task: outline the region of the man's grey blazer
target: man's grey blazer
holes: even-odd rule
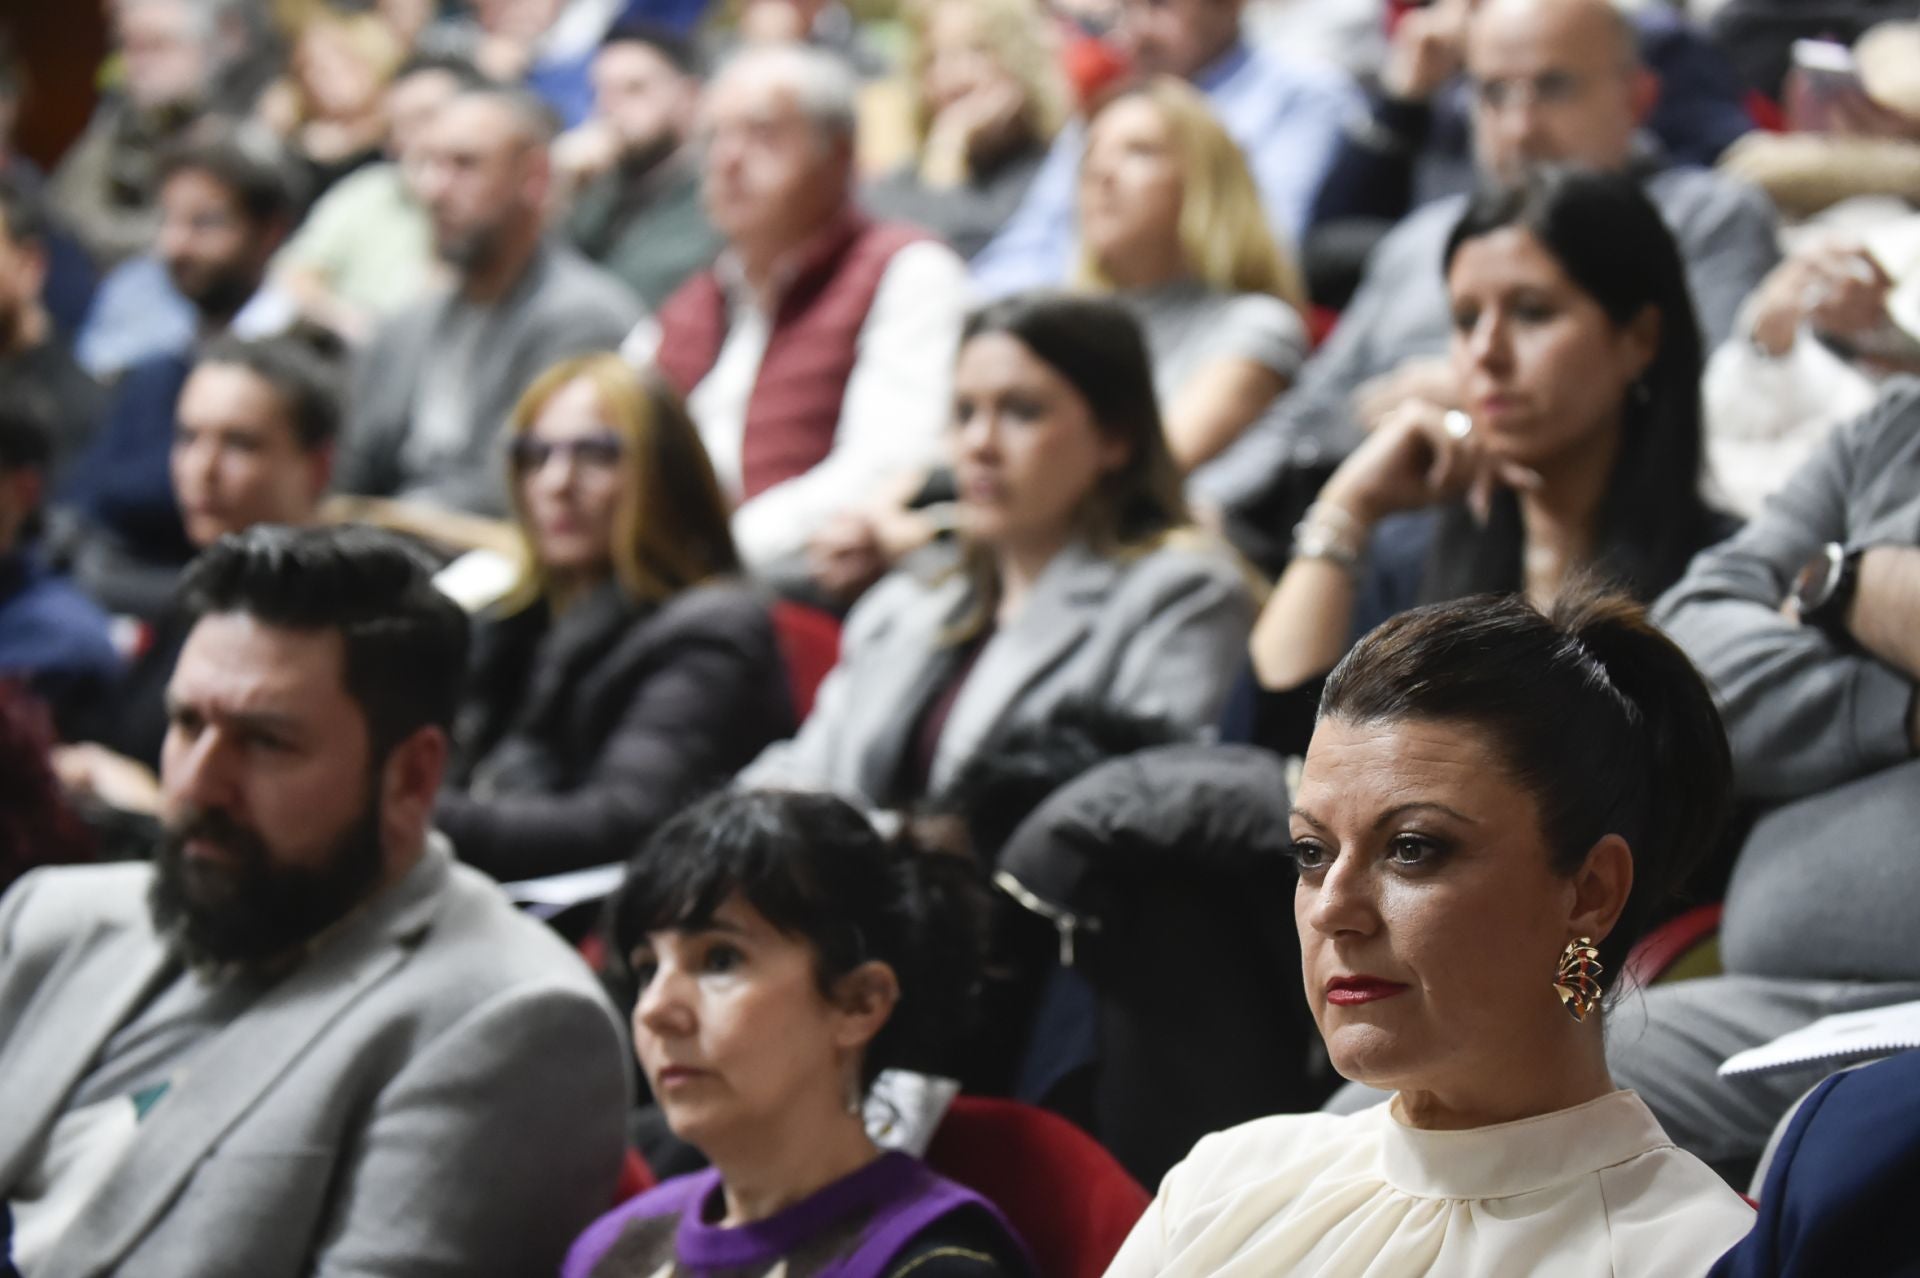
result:
[[[130,1148],[32,1277],[275,1278],[280,1275],[534,1275],[554,1272],[571,1238],[610,1204],[620,1167],[630,1080],[617,1019],[585,965],[542,926],[517,914],[490,880],[457,863],[438,836],[409,876],[379,896],[203,1048],[190,1069],[144,1119]],[[37,1155],[65,1099],[109,1037],[171,967],[145,906],[152,870],[148,864],[37,870],[0,900],[0,1190],[10,1196]]]

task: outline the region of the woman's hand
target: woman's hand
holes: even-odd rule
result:
[[[161,805],[161,793],[157,779],[145,765],[93,743],[58,746],[53,752],[51,762],[55,774],[68,792],[79,797],[89,797],[118,810],[145,815],[157,815]]]
[[[922,180],[931,187],[958,186],[970,174],[978,157],[990,155],[1020,130],[1028,106],[1025,91],[1016,79],[1005,75],[960,98],[939,113],[929,128],[921,165]]]
[[[1758,288],[1751,310],[1751,339],[1768,355],[1777,358],[1792,348],[1802,322],[1822,333],[1839,338],[1857,337],[1876,329],[1886,322],[1885,304],[1892,285],[1883,268],[1862,248],[1854,244],[1832,243],[1796,253],[1771,272]]]
[[[1531,492],[1542,483],[1538,473],[1492,454],[1464,411],[1445,409],[1423,400],[1411,400],[1388,412],[1361,446],[1341,465],[1322,490],[1320,500],[1336,506],[1368,528],[1390,514],[1420,509],[1448,500],[1464,498],[1478,520],[1485,521],[1496,488],[1503,486]]]

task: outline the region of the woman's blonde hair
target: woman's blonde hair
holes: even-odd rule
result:
[[[1118,94],[1101,107],[1094,120],[1124,100],[1143,99],[1154,106],[1167,127],[1183,169],[1183,190],[1178,232],[1185,259],[1193,275],[1211,288],[1232,293],[1267,293],[1302,308],[1306,298],[1297,266],[1271,233],[1258,190],[1241,150],[1215,117],[1205,97],[1183,81],[1169,76],[1155,76]],[[1116,287],[1083,243],[1077,277],[1083,285],[1105,292]]]
[[[620,464],[628,469],[633,483],[615,518],[610,555],[613,573],[627,594],[639,601],[658,602],[713,576],[738,572],[740,564],[729,526],[729,509],[697,431],[677,394],[652,370],[637,369],[615,353],[599,353],[568,359],[544,371],[525,391],[509,419],[510,439],[526,435],[549,402],[562,388],[581,380],[594,387],[607,425],[623,445]],[[543,598],[549,586],[536,552],[520,476],[513,475],[509,486],[520,543],[519,578],[503,605],[503,611],[514,612]]]
[[[1023,87],[1027,100],[1025,122],[1036,142],[1049,142],[1067,117],[1067,93],[1047,15],[1034,0],[908,0],[902,11],[905,27],[907,80],[915,141],[924,144],[933,122],[932,111],[920,88],[930,52],[929,34],[935,11],[948,5],[964,5],[972,12],[990,56]]]

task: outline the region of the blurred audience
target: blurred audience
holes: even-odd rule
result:
[[[51,196],[58,213],[102,270],[150,247],[160,221],[156,203],[162,174],[157,167],[162,156],[198,118],[217,71],[215,48],[219,16],[214,4],[201,0],[116,0],[107,7],[121,74],[116,91],[102,100],[82,136],[70,147],[54,175]]]
[[[708,87],[702,110],[704,204],[728,245],[719,261],[678,290],[660,310],[657,362],[685,399],[734,511],[733,539],[748,570],[802,593],[811,589],[802,549],[830,516],[864,502],[875,485],[930,464],[936,452],[965,292],[964,266],[950,250],[914,227],[871,219],[853,199],[855,88],[851,73],[834,55],[794,44],[747,48],[721,69]],[[643,332],[626,349],[636,359],[649,356]]]
[[[202,552],[224,536],[260,524],[303,526],[314,522],[329,479],[341,412],[337,371],[295,336],[244,342],[227,337],[208,346],[188,375],[178,400],[168,462],[172,490],[189,544]],[[71,723],[55,763],[68,790],[123,813],[154,816],[162,805],[157,773],[168,722],[165,688],[195,618],[171,594],[165,607],[137,628],[127,671],[90,712]]]
[[[309,193],[316,196],[353,171],[380,158],[386,144],[389,124],[386,108],[387,89],[407,53],[388,23],[372,12],[343,12],[323,5],[314,9],[292,36],[286,75],[264,94],[255,112],[296,154],[307,170]]]
[[[1920,217],[1903,206],[1894,211],[1824,227],[1801,227],[1789,256],[1764,279],[1742,310],[1739,329],[1713,352],[1704,381],[1710,472],[1717,491],[1741,514],[1751,517],[1837,426],[1867,411],[1888,375],[1920,372]]]
[[[1118,292],[1140,319],[1147,339],[1169,448],[1187,483],[1188,498],[1210,505],[1219,483],[1238,469],[1232,445],[1292,380],[1307,352],[1308,336],[1297,308],[1305,304],[1296,270],[1264,225],[1257,191],[1240,152],[1196,91],[1172,77],[1158,77],[1109,100],[1090,121],[1079,190],[1080,283]]]
[[[451,60],[413,59],[401,68],[386,91],[387,159],[355,170],[320,197],[272,264],[274,284],[295,301],[304,316],[355,343],[365,343],[380,320],[418,301],[435,284],[437,264],[433,230],[422,200],[421,185],[425,167],[424,140],[432,117],[463,90],[479,85],[478,74],[467,64]]]
[[[1292,805],[1291,838],[1299,875],[1293,903],[1308,1001],[1336,1071],[1394,1096],[1361,1113],[1271,1116],[1203,1139],[1168,1177],[1109,1271],[1114,1277],[1252,1272],[1487,1274],[1491,1273],[1698,1273],[1753,1225],[1753,1211],[1699,1160],[1675,1147],[1646,1102],[1613,1083],[1608,1056],[1634,1019],[1631,1001],[1611,998],[1630,947],[1718,835],[1732,806],[1728,748],[1708,689],[1680,651],[1622,597],[1571,594],[1545,618],[1521,597],[1479,598],[1404,613],[1363,639],[1331,677]]]
[[[49,479],[56,488],[63,483],[72,464],[84,453],[97,425],[104,398],[99,386],[79,368],[43,300],[50,268],[50,230],[40,198],[23,183],[0,174],[0,402],[30,405],[34,415],[49,424],[50,436]]]
[[[1447,240],[1443,258],[1454,328],[1450,365],[1466,409],[1413,400],[1393,409],[1330,478],[1294,534],[1293,556],[1255,630],[1251,651],[1259,684],[1289,695],[1262,699],[1254,737],[1289,754],[1303,749],[1323,676],[1357,637],[1412,605],[1489,592],[1519,592],[1543,609],[1579,574],[1594,570],[1647,602],[1678,580],[1695,553],[1728,535],[1735,525],[1701,498],[1700,345],[1682,262],[1659,213],[1630,177],[1574,170],[1537,170],[1518,185],[1491,187],[1476,195]]]
[[[544,233],[552,118],[540,102],[519,89],[469,88],[448,102],[425,124],[418,184],[440,258],[450,267],[455,281],[385,320],[360,356],[337,481],[342,491],[477,514],[503,515],[508,503],[497,444],[512,407],[537,375],[566,357],[615,347],[642,313],[626,288]]]
[[[867,185],[863,197],[870,210],[931,229],[965,258],[975,256],[1011,217],[1037,174],[1066,111],[1065,89],[1046,13],[1031,0],[914,0],[904,11],[909,44],[903,59],[917,151],[911,162]]]
[[[1406,10],[1396,25],[1366,111],[1351,117],[1313,211],[1314,229],[1358,218],[1386,227],[1429,199],[1471,190],[1475,182],[1471,125],[1473,83],[1463,77],[1466,33],[1477,0],[1438,0]],[[1743,87],[1724,58],[1681,12],[1667,6],[1624,5],[1641,60],[1657,86],[1638,145],[1645,156],[1662,155],[1682,165],[1712,165],[1729,145],[1754,127],[1742,100]]]
[[[43,248],[47,258],[41,298],[63,340],[70,340],[80,327],[97,283],[97,270],[86,252],[48,208],[42,219],[46,227]],[[14,145],[14,130],[30,90],[26,68],[11,46],[5,33],[0,31],[0,186],[15,188],[44,206],[48,203],[45,178],[40,168]]]
[[[0,679],[24,681],[26,687],[50,707],[60,727],[95,703],[120,672],[122,662],[111,641],[107,615],[88,597],[48,568],[34,543],[41,524],[50,447],[48,426],[22,401],[0,400]]]
[[[877,806],[939,791],[1000,733],[1096,692],[1117,711],[1162,715],[1191,730],[1211,722],[1230,684],[1254,609],[1246,577],[1231,551],[1189,528],[1179,479],[1163,438],[1140,328],[1121,305],[1104,299],[1041,295],[993,303],[968,319],[953,376],[951,444],[958,500],[959,540],[892,574],[858,603],[848,619],[840,658],[796,739],[771,748],[741,778],[746,785],[824,787]]]
[[[1910,836],[1920,818],[1920,716],[1910,603],[1920,575],[1920,382],[1890,381],[1870,411],[1834,432],[1740,534],[1699,558],[1656,613],[1712,683],[1728,728],[1740,796],[1764,807],[1735,862],[1718,943],[1725,974],[1647,989],[1642,1013],[1619,1027],[1615,1068],[1622,1082],[1640,1090],[1678,1143],[1739,1178],[1746,1174],[1784,1112],[1832,1063],[1721,1078],[1720,1062],[1829,1014],[1920,999],[1920,959],[1909,939],[1920,890]]]
[[[217,131],[174,152],[163,162],[160,198],[163,217],[156,254],[172,286],[190,305],[193,325],[168,347],[145,356],[122,375],[114,387],[102,426],[62,493],[61,501],[79,516],[100,565],[129,561],[153,566],[164,594],[175,571],[194,553],[175,502],[168,461],[175,437],[175,406],[200,345],[228,334],[244,338],[275,334],[292,320],[291,303],[265,283],[267,266],[294,223],[295,208],[282,155],[237,132]],[[152,615],[154,603],[140,587],[137,571],[121,576],[126,595],[107,576],[83,566],[80,577],[112,610]],[[130,330],[154,338],[151,310],[136,306],[124,315]]]
[[[1702,170],[1643,163],[1636,158],[1636,136],[1657,89],[1638,59],[1632,24],[1607,0],[1487,0],[1476,9],[1467,35],[1467,71],[1474,88],[1473,124],[1476,165],[1485,177],[1511,181],[1543,162],[1576,165],[1634,175],[1663,216],[1680,250],[1700,327],[1711,346],[1730,333],[1740,303],[1777,260],[1774,212],[1760,193]],[[1451,322],[1439,259],[1466,197],[1434,199],[1408,216],[1374,249],[1358,291],[1328,341],[1307,362],[1295,387],[1257,429],[1262,446],[1248,449],[1233,502],[1257,522],[1260,501],[1290,467],[1319,465],[1348,453],[1387,411],[1414,397],[1448,408],[1460,405],[1461,390],[1443,358]]]
[[[124,261],[104,278],[75,345],[79,361],[96,377],[109,382],[155,359],[178,357],[196,341],[229,329],[244,337],[268,335],[286,328],[296,316],[292,301],[266,281],[266,265],[296,225],[303,209],[303,192],[284,149],[258,128],[209,119],[192,130],[157,161],[159,226],[147,250]]]
[[[0,895],[27,871],[39,866],[81,862],[93,859],[94,845],[90,832],[64,798],[48,757],[55,741],[53,725],[43,703],[18,681],[0,680]],[[0,1232],[0,1266],[11,1255]]]
[[[593,63],[594,115],[555,144],[555,161],[566,181],[578,186],[565,222],[566,237],[584,254],[623,280],[652,308],[658,308],[689,276],[711,264],[723,244],[701,206],[698,163],[692,142],[701,85],[697,53],[689,42],[660,29],[622,25],[609,33]]]
[[[563,362],[535,380],[509,421],[514,510],[524,544],[520,582],[478,636],[472,685],[457,725],[455,759],[435,817],[466,860],[501,879],[526,878],[623,860],[670,814],[730,777],[794,724],[768,610],[740,578],[726,507],[691,421],[670,389],[610,353]]]
[[[188,576],[184,595],[197,618],[168,689],[172,713],[163,766],[164,828],[151,861],[31,872],[0,901],[0,1052],[14,1063],[0,1148],[0,1190],[14,1217],[13,1257],[25,1272],[203,1273],[209,1259],[256,1276],[390,1267],[503,1276],[554,1271],[568,1241],[610,1200],[621,1163],[620,1125],[628,1093],[616,1016],[575,954],[454,856],[428,825],[464,664],[467,622],[407,550],[372,533],[255,529],[215,545]],[[515,1154],[471,1176],[503,1139]]]
[[[1823,31],[1813,48],[1831,48],[1852,70],[1799,85],[1789,84],[1786,101],[1789,129],[1784,132],[1762,132],[1745,138],[1722,158],[1722,169],[1765,190],[1786,217],[1796,219],[1814,215],[1852,198],[1889,197],[1920,203],[1920,22],[1912,21],[1913,7],[1908,3],[1904,21],[1883,22],[1863,34],[1850,52],[1829,43],[1833,30]],[[1796,96],[1809,103],[1816,120],[1801,124],[1794,119]],[[1809,75],[1805,69],[1796,68],[1795,77]]]
[[[1352,96],[1344,76],[1326,68],[1288,61],[1265,49],[1251,49],[1243,42],[1240,21],[1244,0],[1121,0],[1114,39],[1138,74],[1169,75],[1188,80],[1205,95],[1216,117],[1243,150],[1258,187],[1269,225],[1281,243],[1298,243]],[[976,289],[987,296],[1056,283],[1068,275],[1073,258],[1075,185],[1085,133],[1075,126],[1062,132],[1016,213],[971,265]]]
[[[860,1103],[883,1069],[939,1069],[964,1032],[979,959],[981,892],[965,860],[886,844],[857,810],[827,795],[725,793],[692,808],[662,828],[635,859],[610,915],[615,954],[638,988],[632,1026],[639,1062],[673,1132],[709,1157],[709,1170],[670,1180],[600,1218],[575,1244],[562,1271],[569,1278],[679,1270],[802,1271],[872,1278],[908,1272],[984,1278],[1032,1273],[1031,1261],[996,1208],[903,1152],[882,1152],[867,1135]]]

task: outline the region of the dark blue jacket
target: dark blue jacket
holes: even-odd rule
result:
[[[1765,1180],[1754,1230],[1715,1265],[1708,1278],[1825,1278],[1830,1275],[1865,1278],[1920,1275],[1920,1238],[1911,1215],[1920,1199],[1920,1051],[1912,1051],[1829,1078],[1806,1098],[1783,1137]]]

